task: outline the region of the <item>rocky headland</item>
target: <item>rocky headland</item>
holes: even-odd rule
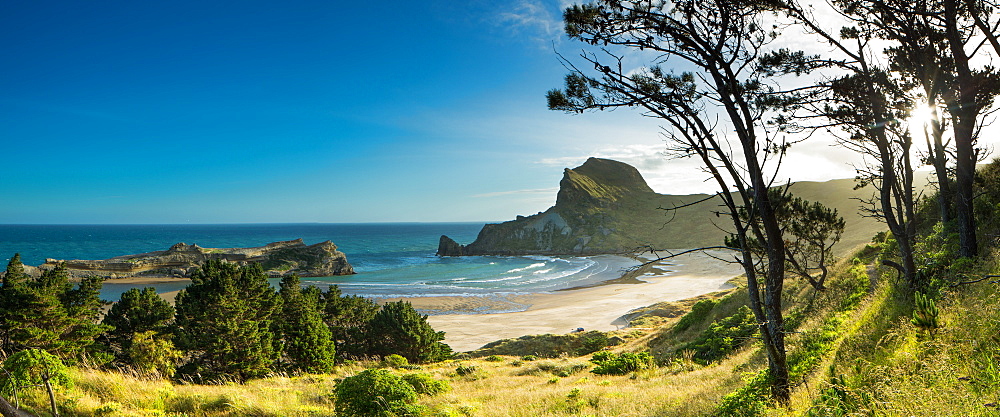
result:
[[[564,170],[555,205],[543,212],[502,223],[485,225],[474,242],[463,245],[446,236],[441,236],[437,255],[442,256],[498,255],[569,255],[628,254],[651,249],[656,250],[720,246],[731,223],[717,214],[724,210],[719,200],[707,194],[675,195],[658,194],[651,189],[636,168],[624,163],[607,159],[591,158],[579,167]],[[790,190],[794,195],[835,208],[847,219],[847,227],[836,252],[845,251],[868,241],[874,232],[883,228],[876,220],[858,215],[858,198],[870,196],[871,190],[855,190],[853,179],[792,183]]]
[[[270,243],[264,246],[245,248],[202,248],[195,244],[178,243],[163,251],[121,256],[103,260],[65,260],[49,259],[37,269],[51,269],[64,262],[71,277],[78,278],[83,276],[96,275],[120,278],[147,276],[164,276],[187,278],[207,260],[223,260],[242,264],[249,263],[260,263],[268,275],[275,277],[294,274],[305,277],[348,275],[355,273],[344,254],[330,241],[307,245],[300,239]]]

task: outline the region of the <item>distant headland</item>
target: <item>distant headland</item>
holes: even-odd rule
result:
[[[71,277],[80,277],[92,275],[100,275],[116,278],[147,276],[162,276],[187,278],[206,261],[216,259],[239,263],[259,263],[268,275],[276,277],[294,274],[305,277],[348,275],[355,273],[344,254],[330,241],[307,245],[300,239],[270,243],[259,247],[237,248],[203,248],[195,244],[177,243],[166,250],[115,257],[103,260],[68,260],[46,259],[45,263],[36,268],[25,268],[36,270],[52,269],[63,262]]]

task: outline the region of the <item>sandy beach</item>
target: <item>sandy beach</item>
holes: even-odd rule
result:
[[[634,284],[618,283],[558,292],[525,296],[514,301],[530,305],[526,311],[490,314],[451,314],[431,315],[428,320],[435,329],[446,332],[446,341],[455,351],[470,351],[496,340],[535,334],[563,334],[578,328],[606,331],[620,329],[628,324],[621,317],[633,309],[660,302],[681,300],[727,288],[727,281],[743,272],[738,265],[720,261],[704,253],[689,253],[671,260],[671,266],[659,268],[671,270],[664,274],[638,276],[643,283]],[[456,304],[456,300],[433,300],[438,297],[410,299],[418,309],[433,310],[436,302]]]
[[[638,275],[633,274],[595,286],[547,293],[500,297],[424,297],[404,298],[420,311],[431,314],[428,320],[435,329],[446,332],[446,341],[455,351],[470,351],[496,340],[538,334],[564,334],[578,328],[606,331],[619,329],[628,325],[622,317],[634,309],[665,301],[675,301],[694,297],[727,288],[727,281],[743,272],[738,265],[720,261],[705,253],[694,252],[671,259],[669,263],[648,267]],[[190,281],[186,279],[170,278],[118,278],[109,282],[140,285],[149,285],[165,282]],[[179,291],[162,292],[160,296],[172,303]],[[524,311],[479,314],[475,311],[520,310]],[[711,252],[717,256],[724,256],[723,252]],[[381,299],[380,303],[399,299]]]

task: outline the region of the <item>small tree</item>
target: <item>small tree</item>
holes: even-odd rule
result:
[[[387,303],[375,314],[367,328],[371,353],[380,356],[385,356],[391,354],[398,354],[413,362],[427,362],[443,359],[451,350],[440,341],[444,339],[444,332],[436,332],[427,322],[427,316],[423,316],[416,312],[410,303],[405,301]]]
[[[44,271],[37,280],[23,275],[17,276],[22,267],[18,257],[8,265],[8,271],[15,271],[11,278],[3,287],[3,305],[0,311],[5,333],[4,350],[13,351],[34,348],[43,349],[65,359],[79,358],[90,350],[96,336],[105,330],[105,326],[95,323],[103,302],[99,299],[102,277],[90,277],[83,279],[75,289],[69,281],[65,265],[61,264],[50,270]]]
[[[839,242],[846,225],[844,218],[839,215],[836,209],[830,209],[820,203],[808,201],[790,194],[786,189],[776,187],[768,190],[768,196],[775,208],[776,215],[784,237],[787,266],[787,271],[806,279],[816,290],[825,290],[825,281],[828,274],[828,266],[833,257],[832,251],[835,244]],[[765,249],[754,238],[747,239],[752,250],[762,259]],[[738,239],[736,235],[730,235],[726,241],[727,246],[738,247]],[[740,210],[740,216],[747,222],[753,221],[746,208]],[[758,271],[762,276],[765,271]]]
[[[133,288],[123,293],[119,301],[112,306],[103,320],[103,324],[112,327],[106,333],[112,348],[119,352],[121,360],[127,361],[131,359],[127,353],[136,334],[146,332],[165,332],[175,313],[174,308],[165,300],[157,294],[155,288],[147,287],[143,289]]]
[[[270,372],[274,360],[273,335],[271,328],[271,320],[277,301],[275,292],[259,264],[249,264],[243,267],[224,261],[210,260],[192,275],[192,284],[177,295],[174,331],[176,345],[190,355],[190,362],[178,370],[188,377],[211,380],[222,378],[233,378],[241,380],[262,376]]]
[[[363,356],[368,354],[367,337],[365,333],[365,328],[379,310],[379,306],[369,299],[352,295],[344,296],[337,285],[332,285],[322,294],[322,298],[318,300],[321,306],[323,319],[331,331],[331,336],[337,345],[337,355],[341,358],[353,356]]]
[[[53,386],[69,387],[72,383],[67,368],[59,358],[43,350],[37,349],[26,349],[13,354],[3,362],[4,371],[0,378],[3,383],[0,388],[5,395],[14,395],[16,404],[18,402],[16,392],[22,388],[45,386],[50,402],[51,411],[54,416],[59,416],[55,398]]]
[[[24,287],[24,283],[27,281],[28,277],[24,272],[23,265],[19,253],[15,253],[8,263],[5,271],[0,289],[0,349],[8,351],[12,348],[13,342],[11,338],[12,329],[16,326],[16,318],[25,302],[23,292],[17,290]]]
[[[125,352],[129,358],[134,369],[147,375],[155,376],[172,377],[175,372],[177,363],[184,355],[175,348],[171,341],[158,336],[156,331],[142,331],[134,334]]]

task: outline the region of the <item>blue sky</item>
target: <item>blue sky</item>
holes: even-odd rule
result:
[[[544,92],[560,85],[565,72],[553,50],[572,55],[580,48],[563,37],[560,16],[567,3],[556,0],[384,2],[266,1],[13,1],[0,2],[0,156],[1,223],[156,223],[494,221],[543,210],[553,203],[562,168],[577,166],[589,156],[611,157],[636,165],[658,192],[678,194],[712,190],[687,162],[665,160],[657,123],[624,111],[570,116],[545,109]],[[850,170],[839,157],[818,146],[812,153],[830,168],[816,170],[828,177],[850,177]]]

